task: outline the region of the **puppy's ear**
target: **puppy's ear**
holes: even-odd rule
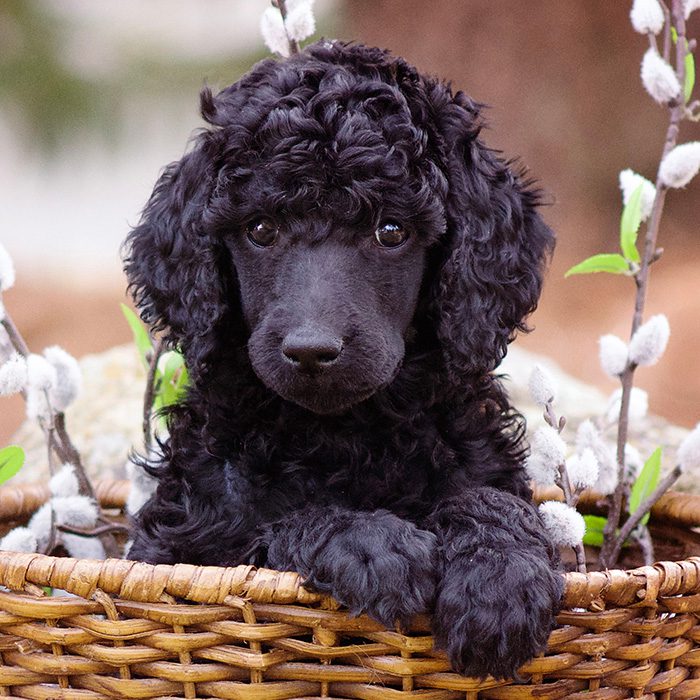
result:
[[[223,281],[218,253],[202,225],[202,219],[214,178],[212,145],[201,136],[196,148],[177,162],[167,167],[157,183],[138,225],[130,233],[124,245],[125,268],[130,290],[145,322],[155,330],[162,331],[170,344],[181,347],[185,355],[189,371],[195,375],[205,370],[208,358],[216,347],[215,332],[225,312]]]
[[[500,362],[517,330],[526,330],[525,317],[535,309],[540,294],[545,262],[554,245],[553,234],[537,213],[538,194],[524,183],[496,153],[485,146],[478,138],[481,125],[478,106],[461,93],[451,96],[444,87],[443,102],[434,109],[448,175],[448,192],[446,205],[447,233],[441,268],[435,281],[431,305],[431,311],[450,375],[454,380],[466,374],[484,373],[493,370]]]

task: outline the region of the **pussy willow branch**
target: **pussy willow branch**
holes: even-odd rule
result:
[[[558,465],[558,466],[559,479],[556,483],[563,492],[565,501],[567,505],[575,509],[581,494],[579,489],[575,490],[573,489],[565,461]],[[567,423],[564,417],[558,417],[554,411],[551,399],[545,404],[543,417],[545,421],[560,434]],[[581,573],[587,573],[585,551],[582,541],[573,546],[576,558],[577,570]]]
[[[580,496],[580,492],[573,490],[565,463],[559,464],[559,480],[558,485],[562,490],[564,494],[564,498],[567,505],[575,509]],[[585,550],[582,541],[578,541],[573,547],[576,556],[577,570],[581,573],[587,573]]]
[[[286,0],[271,0],[272,5],[279,10],[284,22],[286,20],[287,16]],[[288,38],[290,54],[295,54],[299,53],[299,45],[297,41],[292,39]]]
[[[129,527],[118,523],[108,523],[88,529],[67,525],[59,525],[57,529],[62,532],[73,534],[83,537],[93,537],[102,535],[108,533],[119,533],[128,535],[131,531]]]
[[[622,504],[625,487],[625,448],[628,436],[630,399],[636,365],[630,362],[621,376],[622,390],[617,442],[618,486],[610,498],[608,518],[604,531],[604,542],[600,555],[600,564],[602,568],[610,568],[614,566],[625,538],[617,532],[622,511]],[[657,174],[656,194],[646,232],[645,245],[640,267],[634,276],[636,287],[635,305],[630,336],[631,338],[642,323],[647,292],[650,266],[656,257],[658,232],[667,189]],[[685,20],[682,0],[673,0],[672,15],[677,32],[676,53],[676,72],[680,85],[684,86],[685,76],[685,58],[687,50],[685,35]],[[683,89],[679,98],[669,105],[670,111],[670,118],[660,162],[676,145],[680,123],[686,114],[686,110]]]
[[[4,316],[0,323],[5,330],[12,346],[19,354],[26,358],[30,353],[29,349],[13,321],[8,312],[6,311]]]
[[[49,421],[39,421],[44,433],[49,453],[48,458],[51,472],[53,465],[52,453],[56,456],[61,463],[68,462],[73,466],[79,486],[79,493],[91,498],[95,497],[92,485],[84,469],[80,455],[69,436],[66,426],[64,413],[55,411],[52,406],[47,392],[46,399],[50,415]],[[7,334],[13,348],[25,358],[29,356],[30,351],[26,342],[17,328],[7,310],[1,323]],[[113,536],[107,532],[99,535],[108,557],[118,557],[118,548]],[[56,529],[54,516],[52,510],[50,545],[55,545],[56,539]]]
[[[663,10],[665,18],[664,29],[663,57],[666,62],[670,62],[671,40],[671,13],[663,0],[660,0],[660,4]]]

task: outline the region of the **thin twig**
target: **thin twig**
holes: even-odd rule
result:
[[[142,426],[144,439],[144,443],[147,453],[150,449],[152,444],[152,430],[151,419],[156,391],[155,380],[158,362],[163,352],[164,346],[163,338],[159,338],[154,344],[149,363],[146,386],[143,405],[143,421]]]
[[[51,504],[50,511],[50,519],[49,536],[48,541],[43,553],[49,556],[58,544],[58,535],[55,512],[53,507]]]
[[[560,433],[563,428],[563,424],[560,428],[560,421],[553,409],[552,402],[550,399],[545,405],[543,416],[545,422]]]
[[[571,483],[565,461],[558,465],[559,478],[556,484],[562,489],[565,501],[567,505],[575,509],[581,494],[581,490],[573,488]],[[545,404],[544,411],[544,418],[546,422],[560,434],[563,430],[566,424],[566,420],[564,416],[558,417],[553,408],[552,399]],[[586,562],[585,549],[582,541],[576,543],[573,547],[575,553],[577,565],[577,570],[581,573],[587,573]]]
[[[619,556],[622,546],[635,528],[656,503],[663,494],[672,486],[682,473],[681,467],[676,465],[672,471],[663,479],[649,497],[645,499],[630,517],[625,521],[613,543],[611,556],[613,561],[616,561]]]
[[[621,517],[624,491],[625,471],[625,447],[627,443],[629,423],[629,407],[636,365],[629,364],[621,376],[622,390],[618,428],[617,443],[618,487],[609,499],[609,511],[604,533],[604,543],[599,557],[602,568],[611,568],[616,562],[620,549],[616,544],[616,534]],[[631,338],[642,323],[647,291],[650,266],[656,255],[657,249],[656,245],[667,188],[657,173],[656,194],[646,232],[644,252],[639,270],[634,276],[636,287],[635,305],[630,336]],[[677,31],[676,54],[676,72],[680,85],[684,85],[686,45],[684,12],[682,0],[673,0],[673,18]],[[664,158],[676,145],[680,124],[686,111],[682,93],[677,101],[669,105],[671,112],[660,163]],[[668,8],[665,8],[668,26],[671,19],[668,15]]]
[[[65,533],[72,534],[84,537],[98,537],[105,534],[123,533],[127,535],[130,531],[130,528],[124,525],[114,523],[110,523],[89,529],[77,527],[65,524],[58,526],[58,530]]]
[[[18,353],[26,358],[30,353],[28,346],[19,332],[10,315],[6,312],[0,323],[4,328],[13,347]]]
[[[651,32],[650,31],[647,35],[649,40],[650,46],[653,49],[658,53],[658,47],[656,35]]]
[[[586,557],[585,553],[585,549],[582,541],[580,541],[573,547],[575,554],[576,558],[577,570],[580,573],[587,573]]]
[[[558,485],[562,490],[564,494],[565,502],[571,507],[575,509],[579,498],[580,494],[572,489],[566,465],[563,462],[559,467],[559,471],[560,479]],[[576,556],[577,570],[581,573],[587,573],[585,550],[582,541],[578,541],[573,547]]]
[[[565,501],[568,505],[571,505],[572,497],[572,488],[565,463],[561,463],[558,468],[559,474],[559,479],[557,484],[562,490],[564,495]]]
[[[663,54],[664,60],[668,63],[670,60],[671,34],[671,13],[663,0],[660,0],[660,4],[663,10],[665,16],[664,29],[664,37]]]

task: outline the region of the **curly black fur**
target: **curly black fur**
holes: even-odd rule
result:
[[[202,93],[202,114],[211,127],[198,135],[190,152],[166,169],[127,244],[126,269],[141,315],[185,353],[191,379],[188,398],[169,414],[170,435],[159,464],[149,467],[159,480],[158,491],[139,513],[131,557],[154,563],[255,564],[301,572],[310,587],[329,592],[355,612],[364,612],[389,625],[432,610],[435,636],[460,673],[506,677],[544,646],[562,593],[556,553],[545,536],[523,472],[523,424],[493,374],[513,336],[536,305],[553,236],[536,212],[538,193],[480,140],[480,105],[377,48],[322,41],[285,61],[266,60],[220,94]],[[374,242],[375,228],[388,220],[410,234],[404,245],[384,249]],[[278,233],[272,245],[258,246],[247,235],[261,220]]]

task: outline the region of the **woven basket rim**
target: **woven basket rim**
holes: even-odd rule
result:
[[[119,559],[87,560],[0,551],[0,584],[14,591],[28,590],[33,586],[50,586],[88,599],[98,590],[124,599],[147,603],[162,602],[169,597],[205,604],[231,604],[242,599],[261,604],[284,604],[317,605],[328,610],[340,607],[328,596],[305,590],[301,576],[294,572],[282,572],[245,565],[232,567],[200,566],[186,564],[156,565]],[[659,598],[700,592],[700,557],[691,557],[681,562],[663,562],[630,570],[614,570],[579,573],[563,573],[565,585],[562,603],[567,608],[650,606]],[[26,517],[48,498],[47,484],[21,484],[0,488],[0,520],[8,521]],[[700,496],[671,492],[662,498],[652,512],[653,517],[687,526],[700,526]],[[101,481],[96,484],[96,495],[103,507],[118,508],[124,506],[129,486],[128,481]],[[555,493],[543,493],[539,497],[556,497]]]

